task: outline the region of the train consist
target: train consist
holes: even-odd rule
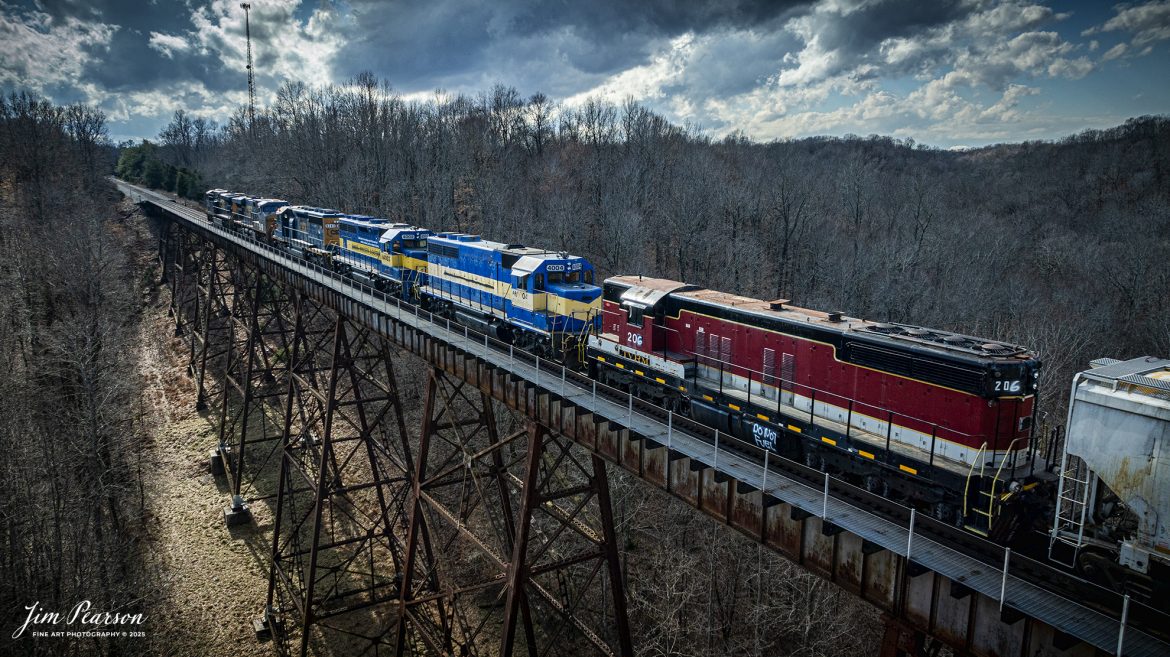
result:
[[[295,205],[277,199],[255,199],[217,188],[206,193],[205,204],[208,220],[286,249],[308,261],[362,281],[447,318],[540,355],[579,364],[583,361],[586,336],[593,333],[600,319],[601,288],[594,282],[594,268],[582,257],[538,248],[483,240],[479,236],[456,233],[440,233],[376,217],[348,214],[332,209]]]
[[[1034,353],[1021,346],[905,324],[880,323],[795,307],[785,300],[761,301],[663,279],[618,275],[598,285],[593,267],[582,257],[522,245],[488,241],[474,235],[440,232],[382,219],[211,190],[206,197],[208,220],[253,236],[504,342],[568,364],[609,385],[621,388],[760,448],[854,482],[873,493],[912,505],[944,522],[1002,543],[1049,532],[1059,471],[1036,456],[1034,434],[1040,363]]]

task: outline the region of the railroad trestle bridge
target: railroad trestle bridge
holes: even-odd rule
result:
[[[606,468],[622,468],[878,607],[888,617],[884,654],[915,653],[929,635],[960,654],[1041,656],[1101,654],[1168,655],[1170,644],[1150,633],[1160,619],[1153,610],[1084,586],[1082,582],[814,470],[783,459],[405,303],[269,246],[206,222],[203,213],[120,181],[118,186],[160,218],[160,256],[177,334],[183,337],[199,406],[218,416],[219,445],[210,445],[212,469],[224,472],[231,490],[223,516],[229,525],[248,522],[261,501],[272,511],[272,533],[267,600],[257,600],[256,633],[271,636],[281,652],[303,654],[326,636],[352,654],[565,654],[566,640],[578,651],[630,656],[633,651]],[[1096,595],[1099,607],[1089,608],[1071,597]]]

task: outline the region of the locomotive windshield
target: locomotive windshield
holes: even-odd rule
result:
[[[577,271],[569,272],[549,271],[548,278],[548,282],[552,284],[565,283],[575,283],[580,282],[581,276],[581,272]]]

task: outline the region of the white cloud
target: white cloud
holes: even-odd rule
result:
[[[980,112],[979,118],[980,122],[1010,122],[1020,119],[1020,114],[1016,108],[1023,97],[1039,94],[1039,89],[1012,83],[996,103]]]
[[[1117,5],[1117,14],[1100,27],[1093,29],[1103,32],[1127,32],[1133,34],[1132,45],[1136,47],[1164,40],[1170,39],[1170,2],[1162,0],[1135,6]]]
[[[696,49],[696,37],[689,33],[671,40],[668,50],[654,55],[649,63],[628,69],[608,78],[600,85],[566,98],[563,102],[569,106],[580,105],[590,98],[599,98],[613,102],[619,102],[629,96],[641,99],[662,98],[665,94],[664,87],[677,82],[684,72]]]
[[[276,81],[287,79],[320,85],[332,83],[332,61],[345,37],[339,23],[342,19],[331,9],[326,6],[316,9],[304,23],[297,20],[294,14],[302,0],[268,0],[263,3],[253,3],[251,13],[252,47],[257,77],[265,76]],[[237,0],[213,0],[210,5],[196,9],[191,14],[193,29],[187,36],[200,53],[215,55],[228,70],[244,70],[246,64],[245,13]]]
[[[1102,61],[1109,61],[1118,58],[1125,54],[1128,49],[1127,43],[1119,43],[1114,46],[1102,54]]]
[[[185,52],[189,50],[191,46],[189,42],[181,36],[160,33],[151,31],[149,41],[150,47],[158,51],[168,58],[172,58],[176,52]]]
[[[4,62],[0,70],[0,83],[9,84],[42,93],[48,88],[60,84],[73,85],[78,81],[85,66],[92,58],[88,49],[107,47],[118,27],[98,22],[84,22],[72,17],[54,20],[48,13],[32,11],[22,14],[0,12],[0,61]]]
[[[235,108],[247,103],[247,90],[228,91],[210,90],[201,82],[196,80],[180,80],[155,89],[115,94],[94,93],[102,98],[101,107],[111,121],[126,121],[136,116],[170,117],[176,110],[183,109],[192,117],[201,117],[220,121],[231,114]]]

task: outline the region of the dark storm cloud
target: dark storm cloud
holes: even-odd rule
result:
[[[344,6],[353,12],[356,27],[342,47],[335,64],[337,76],[343,78],[365,69],[383,73],[402,89],[426,89],[467,80],[470,73],[477,84],[486,76],[552,93],[574,93],[582,84],[645,62],[663,41],[687,32],[701,33],[732,28],[776,29],[785,17],[811,3],[730,1],[684,2],[653,0],[645,2],[614,1],[541,3],[522,0],[466,5],[455,0],[420,3],[387,3],[359,0]],[[512,77],[517,71],[526,76],[521,82]]]
[[[548,31],[569,25],[596,40],[603,41],[617,35],[632,33],[655,37],[671,37],[687,32],[701,33],[729,28],[764,28],[795,10],[810,6],[812,2],[790,1],[786,2],[741,0],[697,0],[693,2],[670,0],[576,2],[567,0],[550,3],[518,2],[511,14],[510,26],[516,34],[529,34]]]
[[[199,52],[193,48],[186,51],[175,51],[170,57],[149,45],[150,32],[144,33],[120,30],[114,34],[108,47],[102,46],[100,52],[90,51],[91,58],[83,70],[84,80],[96,83],[108,91],[119,92],[151,89],[179,81],[200,81],[211,91],[220,91],[230,88],[238,88],[240,75],[225,74],[223,64],[215,54],[208,52]]]
[[[114,0],[19,0],[13,4],[19,7],[37,10],[48,14],[55,19],[75,18],[80,20],[113,24],[130,31],[137,30],[147,33],[151,31],[165,31],[189,26],[189,10],[187,3],[163,0],[159,2]]]
[[[815,11],[805,17],[802,35],[808,42],[815,38],[817,51],[833,53],[833,65],[822,72],[827,77],[855,68],[864,63],[877,63],[879,59],[879,46],[887,40],[919,34],[959,21],[977,12],[980,4],[964,0],[888,0],[884,2],[865,4],[855,9],[840,11],[827,10]],[[903,65],[908,66],[919,63],[907,61]]]

